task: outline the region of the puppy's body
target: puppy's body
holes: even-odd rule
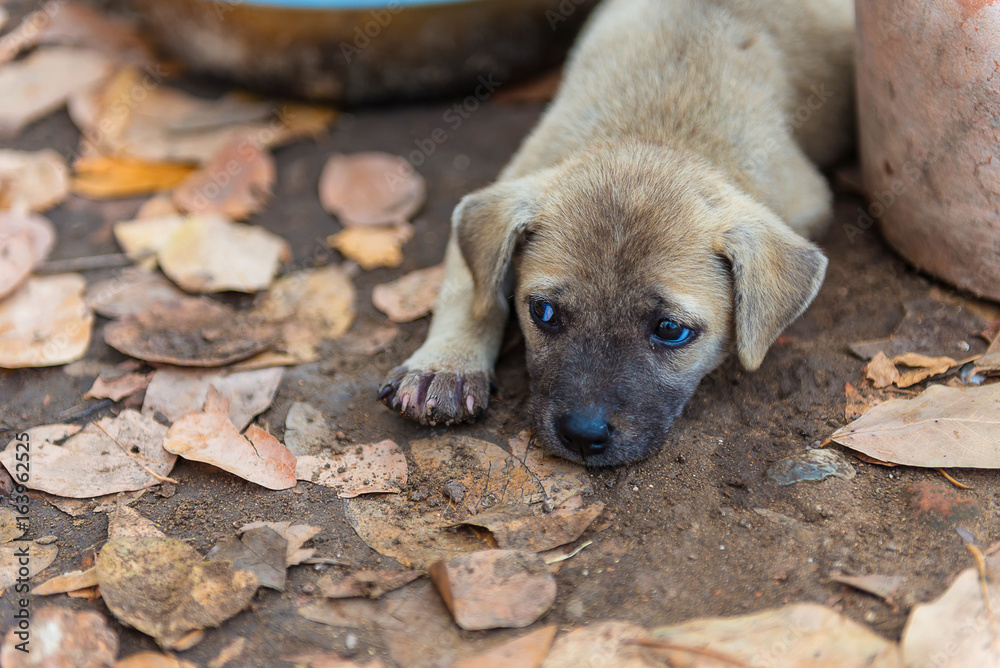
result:
[[[652,453],[700,380],[733,347],[746,367],[756,369],[773,339],[810,303],[822,280],[826,258],[802,237],[818,232],[830,215],[830,191],[816,167],[838,158],[851,138],[851,52],[853,20],[851,0],[784,0],[766,3],[749,0],[609,0],[596,11],[571,57],[560,93],[494,185],[465,197],[454,213],[454,231],[446,256],[446,280],[426,343],[392,374],[379,396],[406,415],[425,423],[471,419],[487,407],[491,374],[508,310],[505,295],[515,286],[515,304],[526,339],[532,386],[532,426],[536,438],[560,455],[598,465],[620,464]]]

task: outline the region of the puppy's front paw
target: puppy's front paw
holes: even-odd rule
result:
[[[483,414],[488,405],[491,383],[488,372],[451,372],[432,369],[411,369],[405,364],[392,370],[378,392],[378,399],[390,408],[413,420],[427,425],[450,424],[474,420]]]

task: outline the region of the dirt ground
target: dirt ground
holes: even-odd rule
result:
[[[746,373],[732,359],[705,379],[655,457],[620,469],[590,471],[597,495],[607,504],[605,530],[584,535],[594,543],[565,563],[558,577],[558,598],[543,621],[566,628],[606,619],[625,619],[650,627],[707,615],[735,615],[805,600],[831,605],[889,638],[899,637],[909,604],[938,596],[957,572],[972,563],[955,528],[964,527],[986,545],[999,538],[1000,488],[994,472],[955,471],[974,491],[956,491],[935,471],[869,465],[848,454],[858,476],[779,486],[765,474],[776,461],[815,445],[844,423],[844,384],[860,382],[864,363],[848,352],[848,342],[889,335],[901,318],[903,301],[927,295],[933,284],[894,256],[873,230],[850,241],[842,226],[856,221],[861,199],[839,194],[836,221],[821,242],[831,260],[826,282],[810,310],[788,330],[757,372]],[[416,167],[430,186],[427,205],[415,220],[416,232],[400,269],[364,272],[357,278],[359,315],[351,333],[362,337],[385,321],[369,300],[372,286],[441,261],[451,210],[461,195],[491,181],[541,113],[541,104],[503,105],[487,101],[455,130],[441,120],[453,101],[419,106],[365,110],[343,115],[326,139],[298,142],[277,151],[278,179],[275,201],[252,220],[287,238],[293,247],[295,268],[340,261],[321,241],[340,227],[320,206],[315,189],[322,163],[330,153],[378,150],[407,156],[437,127],[446,128],[447,139]],[[244,522],[293,520],[319,526],[318,553],[364,568],[392,564],[362,542],[346,521],[342,502],[332,490],[302,482],[294,490],[270,491],[204,465],[179,459],[172,476],[180,481],[171,497],[147,493],[132,506],[171,536],[188,541],[204,553]],[[274,406],[259,418],[280,439],[289,404],[306,400],[319,408],[354,443],[393,438],[406,450],[410,441],[445,434],[446,428],[427,428],[405,421],[374,401],[375,390],[383,375],[418,346],[428,328],[426,319],[405,326],[390,347],[372,358],[355,358],[334,341],[321,362],[288,369]],[[394,666],[377,632],[326,626],[299,617],[296,608],[316,600],[315,581],[336,566],[292,567],[286,592],[260,590],[250,611],[237,615],[182,656],[203,666],[237,635],[248,639],[240,665],[275,666],[287,654],[333,649],[352,657],[373,653]],[[0,443],[18,430],[75,416],[100,402],[81,398],[101,368],[126,359],[103,343],[100,317],[86,361],[67,368],[0,372]],[[60,233],[53,259],[118,252],[109,225],[134,213],[141,199],[98,204],[74,197],[50,214]],[[60,556],[36,581],[90,564],[106,537],[107,516],[91,512],[72,518],[38,497],[33,500],[31,536],[57,535]],[[501,444],[522,429],[527,387],[522,348],[513,329],[498,369],[499,393],[483,421],[451,430]],[[64,111],[33,125],[7,146],[24,149],[55,148],[69,157],[79,137]],[[830,572],[907,576],[898,608],[828,580]],[[122,637],[121,656],[156,647],[152,639],[111,621]],[[11,619],[14,595],[9,590],[0,601],[0,619]],[[96,604],[60,596],[48,603],[82,609]],[[496,638],[512,632],[461,632],[464,639]],[[211,82],[191,82],[194,92],[218,92]],[[119,408],[105,405],[86,418],[112,414]],[[941,498],[932,504],[921,485],[929,485]],[[89,280],[109,277],[112,271],[92,271]]]

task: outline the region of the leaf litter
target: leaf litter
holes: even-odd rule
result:
[[[324,209],[337,216],[344,227],[389,226],[406,223],[423,205],[426,195],[426,185],[424,180],[404,158],[377,152],[367,152],[350,155],[335,154],[327,160],[319,179],[319,197]]]
[[[419,319],[431,313],[437,300],[444,278],[444,265],[414,271],[389,283],[377,285],[372,290],[372,301],[376,308],[385,313],[392,322],[404,323]]]
[[[0,210],[21,209],[36,213],[43,212],[63,202],[69,191],[69,170],[63,157],[54,150],[24,151],[9,149],[0,149]]]
[[[219,214],[234,220],[243,220],[263,209],[271,197],[276,175],[275,161],[268,151],[256,145],[252,137],[237,135],[197,171],[193,173],[173,190],[173,202],[182,211],[200,214]]]
[[[56,235],[52,223],[42,216],[22,212],[0,211],[0,300],[19,288],[40,263],[46,259],[54,246]]]
[[[382,493],[399,494],[407,483],[407,467],[405,455],[394,441],[388,439],[375,443],[347,446],[340,452],[324,451],[315,455],[304,455],[296,458],[295,477],[300,480],[307,481],[336,490],[340,498],[353,498],[363,494]]]
[[[1000,390],[1000,383],[962,389],[933,385],[914,399],[895,399],[879,404],[851,423],[839,429],[830,436],[833,441],[871,457],[896,464],[925,467],[1000,468]]]
[[[177,457],[162,448],[166,427],[132,409],[125,409],[116,417],[107,417],[83,427],[61,424],[47,425],[27,430],[32,449],[32,474],[25,487],[69,498],[88,498],[112,493],[138,490],[160,483],[170,472]],[[0,454],[0,461],[12,474],[16,472],[16,438]]]
[[[0,652],[0,663],[7,668],[25,668],[41,666],[56,668],[105,668],[111,666],[118,654],[119,642],[117,634],[108,624],[104,616],[94,611],[79,611],[51,606],[32,611],[32,630],[28,652],[17,648],[21,641],[17,635],[17,625],[12,625],[5,637]]]
[[[316,548],[302,548],[305,543],[320,533],[321,529],[319,527],[303,524],[296,524],[290,521],[276,522],[259,521],[244,525],[239,531],[244,532],[263,527],[269,528],[283,537],[286,542],[286,565],[290,566],[299,564],[313,557]]]
[[[243,531],[241,536],[231,536],[220,541],[208,553],[207,560],[230,562],[235,569],[253,573],[261,586],[281,591],[285,590],[287,540],[280,534],[269,527],[261,526]]]
[[[246,608],[258,587],[257,578],[251,573],[235,569],[228,561],[205,561],[195,549],[182,541],[169,538],[134,537],[110,540],[101,548],[97,561],[98,584],[105,604],[119,621],[153,637],[163,649],[176,649],[190,632],[216,626]]]
[[[142,408],[144,414],[164,417],[168,423],[173,423],[186,415],[200,411],[204,405],[210,388],[214,388],[229,404],[228,416],[235,428],[240,431],[246,428],[255,416],[265,411],[271,406],[284,374],[283,368],[275,368],[247,371],[209,370],[172,367],[164,367],[154,371],[146,392]]]
[[[61,275],[29,277],[17,291],[0,302],[0,368],[42,367],[66,364],[84,356],[90,344],[93,314],[82,299],[86,282],[79,274],[61,274]],[[45,310],[38,308],[39,304],[46,304]]]
[[[168,451],[187,459],[210,464],[256,484],[272,489],[287,489],[296,485],[295,469],[296,463],[294,455],[272,435],[256,425],[251,425],[244,435],[235,427],[229,418],[230,404],[215,388],[209,388],[203,412],[189,414],[174,422],[167,432],[162,445]]]

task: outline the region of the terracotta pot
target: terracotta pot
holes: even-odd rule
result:
[[[861,234],[878,220],[887,241],[914,266],[980,296],[1000,301],[1000,7],[989,0],[857,0],[857,89],[862,177],[870,202],[867,210],[859,210],[857,223],[844,228],[848,235]]]

